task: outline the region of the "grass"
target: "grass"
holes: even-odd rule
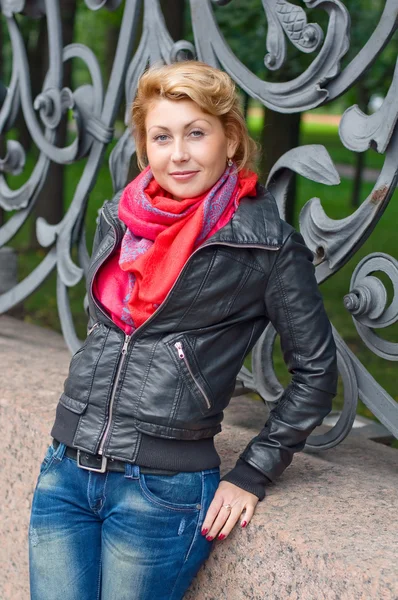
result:
[[[355,267],[363,257],[372,252],[383,252],[396,256],[396,225],[398,221],[398,203],[395,197],[391,202],[372,235],[345,266],[321,286],[327,312],[332,322],[353,352],[391,396],[398,400],[396,385],[396,364],[379,358],[367,349],[358,336],[352,318],[343,305],[343,298],[350,288],[350,280]],[[332,218],[339,219],[348,215],[353,211],[349,206],[352,182],[344,179],[338,187],[328,187],[299,177],[297,208],[295,218],[297,224],[299,211],[310,198],[319,197],[326,212]],[[56,276],[53,272],[39,289],[24,302],[25,320],[34,323],[60,331],[55,291],[56,287]],[[352,163],[354,155],[342,146],[335,126],[310,123],[302,123],[302,144],[320,143],[325,145],[335,162]],[[91,249],[97,211],[105,199],[112,195],[112,186],[106,159],[99,173],[95,187],[90,195],[86,218],[86,227],[87,247]],[[28,247],[29,234],[32,223],[30,218],[10,244],[19,250],[19,280],[23,279],[41,262],[48,250],[42,249],[32,252]],[[69,296],[76,329],[81,338],[85,337],[86,318],[83,308],[84,286],[83,281],[69,291]],[[84,167],[83,163],[66,166],[66,197],[69,204]],[[289,380],[289,376],[284,365],[279,348],[275,348],[274,357],[275,367],[278,377],[285,386]],[[391,341],[397,341],[398,323],[386,329],[378,330],[379,335]],[[378,169],[382,157],[369,151],[368,165]],[[335,401],[335,408],[340,408],[343,402],[342,387],[340,382],[338,395]],[[361,195],[364,199],[371,191],[373,185],[363,182]],[[371,412],[361,402],[358,412],[366,417],[374,418]],[[13,187],[18,188],[26,177],[26,171],[24,176],[13,177]],[[26,170],[28,174],[34,165],[33,157],[29,156]],[[392,292],[390,282],[386,281],[390,297]],[[250,126],[253,130],[258,124],[251,122]],[[246,366],[250,365],[250,356],[246,361]],[[107,149],[108,156],[114,144]]]

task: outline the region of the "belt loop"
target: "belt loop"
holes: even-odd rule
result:
[[[125,470],[125,477],[127,478],[134,479],[138,479],[139,477],[139,467],[136,465],[130,463],[126,463]]]
[[[58,460],[58,461],[62,461],[63,458],[66,450],[66,445],[63,443],[59,443],[59,444],[54,453],[54,458]]]

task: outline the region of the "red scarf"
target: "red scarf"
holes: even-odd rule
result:
[[[177,201],[156,183],[148,166],[139,176],[125,187],[119,203],[119,217],[127,226],[120,248],[102,265],[94,281],[94,294],[109,312],[112,320],[128,334],[144,323],[164,300],[193,250],[230,221],[242,197],[255,195],[257,175],[249,171],[236,173],[234,167],[228,168],[211,189],[201,196]]]

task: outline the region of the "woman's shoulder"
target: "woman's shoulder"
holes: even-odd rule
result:
[[[261,183],[257,183],[255,196],[248,196],[241,199],[241,206],[244,212],[249,215],[252,225],[256,230],[263,229],[268,239],[272,236],[274,244],[282,246],[285,242],[296,230],[293,226],[283,219],[280,213],[277,201],[268,187]]]

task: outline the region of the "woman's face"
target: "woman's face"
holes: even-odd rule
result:
[[[166,99],[160,99],[154,101],[148,111],[146,119],[146,149],[149,164],[155,179],[161,187],[173,195],[174,199],[178,200],[195,197],[202,194],[213,186],[223,173],[226,167],[227,158],[233,158],[238,143],[226,137],[221,121],[218,117],[204,113],[197,104],[190,100],[173,101]]]

